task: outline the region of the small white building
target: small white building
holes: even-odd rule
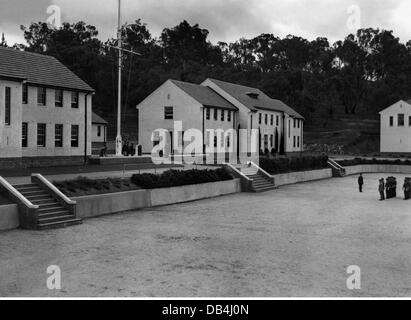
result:
[[[381,153],[411,154],[411,100],[406,101],[401,100],[380,112],[381,126]]]
[[[100,150],[106,146],[107,142],[107,130],[108,122],[101,117],[97,114],[93,112],[92,115],[92,146],[93,150],[97,149]]]
[[[0,48],[0,168],[14,168],[23,167],[80,164],[91,154],[92,98],[94,90],[56,59],[50,56],[20,51],[8,48]]]
[[[259,130],[259,150],[279,153],[282,145],[284,153],[298,153],[303,151],[303,134],[304,118],[281,101],[272,99],[258,89],[234,84],[212,79],[208,79],[200,85],[173,80],[167,81],[137,106],[139,117],[139,142],[145,154],[149,154],[159,142],[152,140],[152,133],[158,129],[166,129],[170,134],[166,147],[166,154],[175,154],[173,147],[176,139],[174,124],[176,120],[183,122],[183,128],[178,134],[178,145],[182,146],[182,134],[189,129],[196,129],[202,132],[204,149],[208,146],[217,144],[216,137],[211,142],[208,133],[210,129],[226,131],[230,129],[239,135],[240,130],[247,130],[249,140],[251,130]],[[227,136],[217,140],[227,147],[231,147],[236,159],[239,155],[239,142]],[[220,155],[216,155],[217,159],[222,160]],[[227,159],[227,154],[222,158]],[[251,144],[248,139],[247,144]]]

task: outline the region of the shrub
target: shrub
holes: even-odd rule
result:
[[[150,174],[137,174],[132,176],[131,182],[140,187],[146,189],[165,188],[177,186],[181,186],[214,182],[232,180],[232,177],[225,168],[221,168],[214,170],[191,170],[185,171],[169,170],[160,175]]]
[[[308,170],[322,169],[328,167],[328,156],[302,156],[304,157],[284,158],[274,159],[270,159],[260,158],[260,167],[266,171],[271,174],[279,174],[283,173],[303,171]]]
[[[392,160],[388,159],[380,159],[372,158],[374,159],[354,158],[356,159],[338,161],[338,163],[342,166],[349,167],[347,166],[366,165],[379,165],[377,164],[386,165],[411,165],[411,161],[408,159],[403,161],[399,159]]]

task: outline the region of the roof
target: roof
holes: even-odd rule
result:
[[[236,107],[212,89],[211,88],[195,84],[174,80],[169,80],[174,84],[193,98],[206,107],[216,107],[236,111],[239,109]]]
[[[395,107],[396,107],[401,104],[402,106],[402,103],[405,103],[406,106],[411,107],[411,99],[407,99],[403,100],[400,100],[386,108],[385,108],[378,113],[381,114],[387,112],[391,109]]]
[[[255,111],[260,109],[276,111],[285,113],[292,117],[303,119],[305,118],[283,102],[279,100],[273,99],[260,90],[255,88],[234,84],[218,80],[212,79],[208,79],[237,100],[252,111]]]
[[[101,117],[95,113],[93,111],[92,116],[92,123],[95,124],[103,124],[107,125],[109,123]]]
[[[54,87],[89,92],[94,92],[94,90],[59,61],[55,58],[51,56],[17,50],[9,48],[0,47],[0,77],[24,80],[29,84],[34,85]]]

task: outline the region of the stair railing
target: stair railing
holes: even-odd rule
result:
[[[35,183],[39,185],[45,190],[65,208],[69,210],[73,215],[76,215],[76,201],[72,200],[69,198],[64,194],[48,180],[43,176],[40,174],[32,174],[31,179],[32,183]]]
[[[328,164],[332,169],[336,176],[342,177],[346,175],[346,171],[345,168],[340,165],[335,161],[331,159],[328,159]]]
[[[223,166],[227,168],[234,176],[235,178],[239,178],[241,182],[242,189],[243,193],[244,191],[248,192],[252,191],[252,186],[253,180],[251,179],[242,172],[236,168],[236,167],[229,163],[223,163]]]
[[[37,225],[38,212],[39,206],[33,204],[16,189],[6,180],[0,176],[0,188],[12,201],[16,202],[19,208],[19,213],[20,227],[27,229],[35,229]]]
[[[252,161],[248,163],[252,164],[250,165],[257,169],[259,173],[260,173],[266,177],[268,179],[275,185],[275,178],[270,174],[253,162]]]

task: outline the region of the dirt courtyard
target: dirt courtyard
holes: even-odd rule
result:
[[[242,194],[86,220],[83,225],[64,229],[40,232],[18,230],[0,233],[0,296],[85,297],[274,297],[306,296],[357,297],[383,296],[396,297],[411,296],[411,201],[403,201],[401,191],[398,198],[383,202],[378,202],[378,179],[389,174],[365,175],[365,189],[363,194],[358,193],[356,176],[294,185],[261,194]],[[47,290],[46,283],[48,275],[46,270],[49,265],[60,266],[62,287],[60,291]],[[355,265],[361,267],[361,290],[352,291],[347,288],[347,266]],[[396,175],[401,187],[404,176]]]

